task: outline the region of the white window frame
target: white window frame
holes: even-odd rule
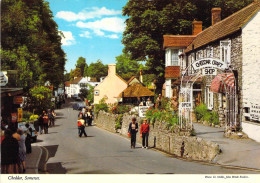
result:
[[[214,54],[213,55],[214,51],[213,53],[213,47],[212,46],[208,46],[206,49],[206,57],[209,58],[213,58]]]
[[[220,42],[220,60],[224,61],[224,63],[226,63],[228,67],[230,65],[231,61],[231,40],[223,40],[221,41]]]
[[[173,66],[179,66],[179,49],[171,49],[170,60],[170,65]],[[176,58],[174,58],[175,56]],[[177,60],[175,59],[177,58]]]
[[[95,96],[99,96],[100,95],[100,91],[98,90],[94,90],[94,94]]]
[[[210,91],[210,86],[206,86],[205,99],[205,103],[207,104],[207,108],[210,110],[212,110],[214,106],[214,97],[213,92]]]
[[[219,104],[219,108],[222,108],[223,106],[223,96],[222,95],[224,94],[220,93],[218,94],[219,98],[218,97]]]

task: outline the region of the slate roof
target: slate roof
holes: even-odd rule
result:
[[[251,18],[256,12],[260,10],[260,1],[258,0],[259,1],[255,1],[249,5],[237,12],[208,28],[203,31],[197,35],[197,36],[187,48],[184,53],[189,53],[192,49],[196,49],[210,43],[223,38],[240,30]]]

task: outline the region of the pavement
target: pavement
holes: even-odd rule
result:
[[[220,150],[221,148],[221,154],[217,155],[213,162],[222,165],[229,166],[242,167],[260,170],[260,143],[257,142],[251,139],[232,139],[224,137],[224,128],[218,128],[205,126],[201,124],[197,123],[193,123],[194,128],[196,133],[196,136],[216,143],[219,144]]]
[[[38,146],[33,146],[32,144],[32,153],[26,155],[26,172],[24,173],[29,174],[37,174],[39,173],[38,170],[40,160],[42,156],[42,148]]]

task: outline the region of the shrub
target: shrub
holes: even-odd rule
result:
[[[220,123],[219,120],[219,116],[217,112],[213,111],[214,112],[211,112],[212,117],[211,122],[212,124],[217,125]]]
[[[32,117],[32,113],[28,111],[23,111],[23,116],[24,120],[29,120],[30,118],[31,115]]]
[[[116,122],[115,127],[116,131],[118,129],[121,129],[122,122],[123,118],[123,114],[119,114],[118,117],[117,117],[115,122]]]
[[[106,112],[108,112],[109,107],[108,106],[105,102],[105,101],[104,97],[103,100],[102,98],[99,104],[95,104],[95,108],[94,115],[95,113],[96,117],[100,110],[101,112],[102,110]]]
[[[130,111],[131,110],[130,107],[129,107],[125,105],[117,105],[115,106],[111,109],[111,112],[114,114],[123,114]]]
[[[38,119],[39,116],[37,115],[31,115],[29,119],[30,120],[34,120]]]
[[[201,104],[197,106],[196,106],[194,110],[194,111],[197,121],[202,119],[205,120],[203,118],[208,111],[207,106],[205,104]]]

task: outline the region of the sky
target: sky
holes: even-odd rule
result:
[[[88,65],[92,62],[96,62],[99,58],[104,64],[116,63],[115,58],[121,54],[124,46],[121,42],[123,32],[125,28],[125,23],[126,17],[122,17],[122,9],[126,4],[128,0],[47,0],[49,3],[50,8],[53,13],[54,19],[58,25],[58,29],[63,32],[64,38],[62,38],[62,47],[67,56],[66,57],[67,61],[65,67],[66,71],[70,72],[71,69],[75,69],[76,60],[80,57],[85,57]]]

